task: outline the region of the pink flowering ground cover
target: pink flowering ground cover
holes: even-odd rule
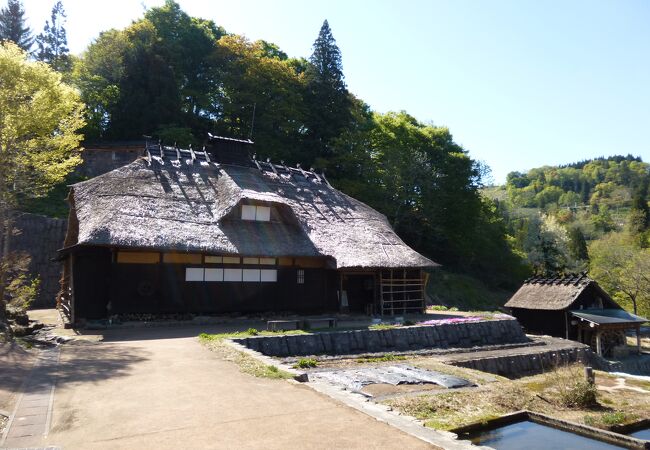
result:
[[[506,319],[512,319],[512,317],[506,314],[495,314],[489,317],[472,316],[443,319],[427,320],[429,321],[418,322],[418,325],[439,325],[446,324],[461,323],[476,322],[485,320]]]

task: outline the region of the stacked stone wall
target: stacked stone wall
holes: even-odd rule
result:
[[[429,348],[468,348],[478,346],[523,343],[529,341],[517,320],[502,320],[422,326],[402,327],[380,330],[360,330],[311,334],[262,337],[253,337],[233,340],[247,347],[268,356],[300,356],[326,354],[347,354],[392,351],[405,351]]]
[[[75,173],[86,178],[91,178],[108,172],[123,166],[132,162],[143,154],[144,145],[137,147],[121,147],[99,148],[86,148],[82,153],[82,163],[75,169]]]
[[[576,344],[576,347],[558,350],[556,349],[545,351],[540,350],[538,353],[530,354],[514,354],[460,361],[453,361],[449,363],[453,365],[477,370],[503,376],[510,378],[517,378],[546,372],[556,368],[575,363],[587,364],[591,359],[591,350],[580,344]]]
[[[12,238],[10,250],[27,254],[30,258],[29,271],[32,276],[38,276],[40,280],[40,287],[38,295],[31,307],[52,307],[56,305],[56,296],[59,292],[62,267],[61,262],[51,260],[57,256],[57,250],[63,246],[66,230],[67,220],[47,217],[39,215],[26,213],[21,213],[15,218],[14,227],[19,231]]]

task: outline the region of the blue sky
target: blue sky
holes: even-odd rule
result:
[[[291,56],[308,56],[323,19],[328,19],[342,53],[348,88],[378,111],[405,110],[421,120],[449,127],[456,140],[467,149],[472,157],[490,165],[495,182],[503,182],[507,173],[548,164],[564,163],[604,155],[633,153],[650,162],[650,2],[640,0],[612,1],[535,1],[531,0],[493,1],[342,1],[334,0],[315,2],[285,0],[263,1],[179,0],[182,8],[192,15],[208,18],[232,32],[276,43]],[[114,0],[106,2],[63,0],[68,16],[68,38],[72,52],[80,53],[101,30],[124,27],[143,14],[143,6],[160,5],[164,0]],[[23,0],[31,26],[40,31],[55,0]]]

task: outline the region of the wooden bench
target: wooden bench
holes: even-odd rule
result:
[[[327,328],[336,328],[337,324],[337,319],[330,317],[323,318],[313,318],[304,320],[304,328],[310,329],[319,328],[325,328],[321,327],[314,326],[314,324],[319,323],[327,322]]]
[[[271,320],[267,322],[267,331],[274,331],[295,330],[301,328],[301,320]]]

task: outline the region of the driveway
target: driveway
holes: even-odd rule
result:
[[[195,336],[204,331],[216,331],[200,327],[114,330],[105,333],[103,342],[62,345],[59,364],[55,368],[56,389],[54,397],[50,432],[45,440],[34,444],[59,446],[66,449],[172,448],[176,449],[229,448],[328,448],[432,448],[421,441],[299,384],[280,380],[261,379],[240,373],[236,365],[222,360],[201,345]]]

